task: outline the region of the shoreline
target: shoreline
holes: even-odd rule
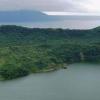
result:
[[[40,70],[35,72],[35,73],[46,73],[46,72],[52,72],[52,71],[56,71],[60,69],[67,69],[67,64],[64,64],[63,66],[60,67],[58,64],[59,67],[54,67],[54,68],[53,67],[52,68],[47,68],[47,69]],[[34,73],[34,72],[33,72]]]
[[[0,81],[2,81],[13,80],[25,77],[31,74],[46,73],[52,72],[62,69],[67,69],[69,67],[67,67],[69,64],[63,64],[63,66],[61,66],[57,65],[60,67],[56,67],[52,68],[54,67],[45,69],[42,70],[39,70],[35,72],[34,72],[22,77],[19,77],[11,79],[4,79],[4,78],[0,76]],[[97,62],[93,63],[95,62],[91,62],[91,64],[96,64],[100,64],[100,63]],[[82,63],[89,63],[90,64],[89,62],[79,62]],[[75,63],[70,63],[70,64],[74,64]]]

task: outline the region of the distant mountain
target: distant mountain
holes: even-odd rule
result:
[[[53,17],[51,17],[41,12],[37,11],[26,10],[23,10],[19,11],[0,11],[0,22],[35,22],[40,21],[38,22],[43,21],[57,20]]]
[[[78,20],[76,19],[81,20],[86,19],[84,20],[88,19],[87,20],[93,19],[91,20],[96,19],[100,19],[100,17],[96,16],[50,16],[43,13],[39,11],[29,10],[21,10],[19,11],[0,11],[0,21],[1,23],[5,22],[3,23],[7,23],[11,22],[9,23],[16,22],[41,22],[44,21],[42,22],[47,21],[64,20],[67,20],[65,19],[70,20]]]

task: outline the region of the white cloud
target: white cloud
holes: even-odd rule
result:
[[[78,16],[100,16],[100,13],[87,13],[75,12],[54,12],[46,11],[48,12],[44,11],[43,13],[47,15],[56,16],[56,15],[59,16],[67,16],[65,15],[69,16],[71,15]]]
[[[100,0],[88,0],[88,2],[85,2],[84,7],[90,12],[100,12]]]
[[[25,9],[29,10],[29,9],[33,10],[48,11],[59,11],[74,12],[100,12],[100,0],[0,0],[0,10],[21,10]]]
[[[53,9],[58,10],[63,10],[64,8],[63,9],[63,5],[60,1],[62,0],[0,0],[0,10],[15,10],[26,9],[30,9],[34,10],[32,9],[37,10],[55,10]]]

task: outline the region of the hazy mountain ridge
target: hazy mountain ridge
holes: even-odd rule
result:
[[[49,16],[44,14],[44,13],[38,11],[28,10],[21,10],[19,11],[0,11],[0,22],[36,22],[40,21],[38,22],[47,21],[54,20],[54,18],[50,17]]]
[[[65,19],[69,20],[73,20],[71,19],[78,20],[76,19],[80,20],[85,19],[89,20],[94,19],[100,19],[100,17],[96,16],[50,16],[43,13],[39,11],[29,10],[20,10],[18,11],[0,11],[0,22],[6,22],[4,23],[9,22],[9,23],[14,22],[43,22],[48,21],[63,20],[67,20]]]

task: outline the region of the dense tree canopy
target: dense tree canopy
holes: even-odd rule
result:
[[[60,29],[51,29],[29,28],[12,25],[7,25],[3,26],[0,26],[0,74],[2,78],[7,79],[11,79],[23,76],[25,76],[31,73],[42,71],[46,71],[50,69],[59,69],[57,68],[64,66],[62,65],[66,63],[83,62],[100,62],[100,27],[88,30],[80,30]]]

